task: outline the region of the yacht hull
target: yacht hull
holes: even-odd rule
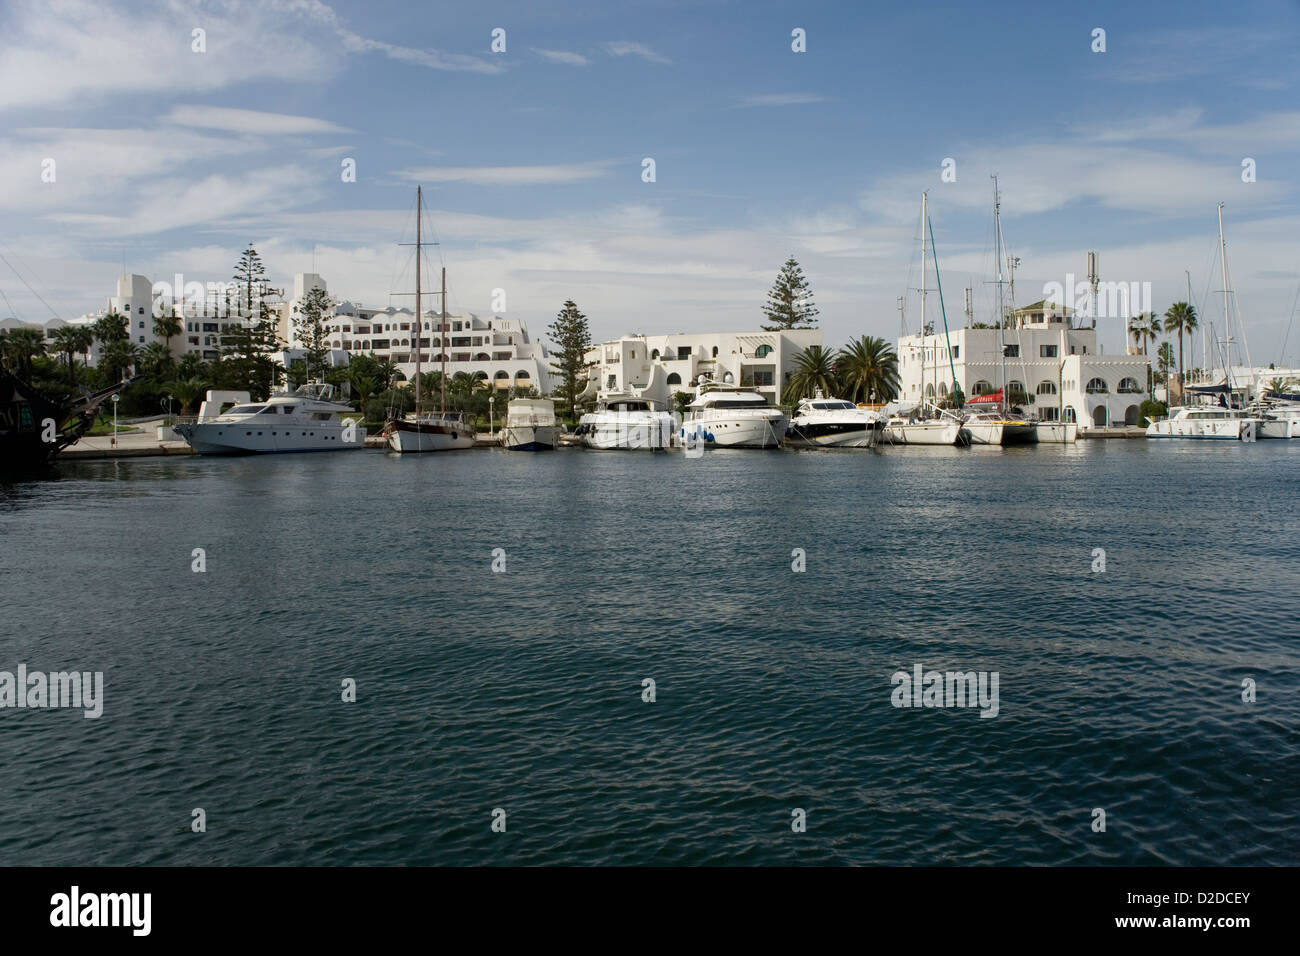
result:
[[[388,424],[387,437],[390,449],[399,453],[420,453],[468,449],[474,447],[474,435],[471,429],[451,423],[442,423],[395,421]]]
[[[579,426],[581,443],[585,447],[600,450],[647,450],[666,449],[671,446],[674,424],[671,414],[635,415],[612,413],[606,415],[598,412],[583,416]]]
[[[884,439],[890,443],[904,445],[921,445],[952,446],[959,443],[962,429],[958,422],[918,422],[887,425],[883,434]]]
[[[1055,421],[1057,422],[1039,422],[1034,426],[1036,431],[1036,439],[1038,443],[1069,443],[1077,441],[1077,423]]]
[[[706,446],[718,447],[766,449],[779,447],[789,422],[788,415],[772,415],[759,417],[724,416],[694,419],[686,422],[680,432],[683,441],[690,437],[696,436],[704,439]]]
[[[962,429],[971,445],[1002,445],[1004,427],[1002,423],[984,422],[964,425]]]
[[[1300,420],[1294,419],[1274,419],[1261,422],[1257,429],[1257,439],[1283,439],[1300,438]]]
[[[501,442],[503,447],[509,450],[528,451],[551,450],[556,446],[559,433],[559,425],[553,426],[507,426],[503,433]]]
[[[324,423],[298,427],[268,427],[265,423],[255,424],[231,423],[199,423],[174,425],[172,430],[185,440],[198,455],[242,455],[353,450],[364,448],[366,430],[358,426],[350,432],[344,426]]]
[[[1148,424],[1146,434],[1148,438],[1166,438],[1190,440],[1253,440],[1257,435],[1255,421],[1246,419],[1185,420],[1166,420]]]
[[[794,447],[817,448],[868,448],[875,445],[877,438],[877,431],[873,428],[822,435],[810,435],[806,431],[792,427],[791,432],[786,439],[786,444]]]

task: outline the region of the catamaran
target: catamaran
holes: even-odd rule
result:
[[[442,362],[440,410],[437,414],[421,412],[421,355],[424,345],[422,338],[423,324],[421,274],[422,252],[422,188],[417,186],[416,277],[414,337],[415,353],[415,410],[403,417],[391,416],[386,423],[384,431],[391,450],[400,453],[419,453],[473,448],[476,434],[463,414],[448,412],[446,408],[446,345],[440,349]],[[442,267],[442,318],[440,330],[444,337],[447,330],[446,269]]]

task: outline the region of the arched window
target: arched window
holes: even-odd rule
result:
[[[939,390],[938,393],[940,398],[945,398],[948,394],[948,390],[946,384],[941,382],[939,386]]]
[[[1068,423],[1076,423],[1076,414],[1073,406],[1066,406],[1064,409],[1064,421]]]
[[[1006,396],[1009,401],[1019,403],[1026,401],[1028,397],[1024,384],[1017,380],[1012,380],[1007,383]]]
[[[755,354],[757,358],[764,358],[771,354],[773,350],[772,345],[764,344],[758,347]]]
[[[1136,405],[1131,405],[1126,408],[1125,413],[1124,422],[1126,426],[1135,426],[1139,424],[1139,407]]]
[[[488,381],[488,374],[484,371],[480,370],[473,373],[474,379],[480,381]]]
[[[474,361],[490,361],[490,357],[485,353],[480,353],[475,355]]]
[[[669,374],[667,381],[667,385],[681,385],[681,378],[679,374],[675,372]]]
[[[925,391],[925,395],[927,399],[933,399],[935,396],[935,388],[933,384],[926,384]]]
[[[510,373],[505,370],[501,370],[496,372],[494,376],[494,380],[508,380],[510,377]]]
[[[1094,409],[1093,416],[1093,422],[1096,427],[1105,427],[1107,424],[1107,409],[1105,405],[1099,405]]]
[[[652,351],[651,357],[653,361],[660,357],[660,350],[656,349]]]
[[[1042,395],[1053,395],[1057,394],[1057,387],[1052,381],[1044,381],[1039,383],[1036,389],[1037,394]]]
[[[1107,382],[1100,377],[1089,380],[1086,387],[1086,392],[1090,394],[1105,394],[1109,393],[1109,388]]]
[[[447,356],[444,354],[440,354],[435,356],[433,360],[436,363],[442,363],[447,361]]]
[[[713,346],[712,349],[712,357],[715,358],[718,356],[719,350],[717,346]]]
[[[972,394],[976,396],[987,394],[993,391],[991,383],[985,380],[979,380],[974,385],[972,389]]]
[[[530,379],[530,374],[525,370],[520,370],[516,375],[516,379]]]
[[[1142,391],[1136,379],[1131,377],[1125,377],[1118,385],[1117,392],[1121,394],[1137,394]],[[1135,420],[1132,424],[1136,424]]]

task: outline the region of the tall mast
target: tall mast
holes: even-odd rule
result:
[[[1001,366],[1001,376],[1002,404],[1005,409],[1007,404],[1006,383],[1005,352],[1003,326],[1004,322],[1002,288],[1003,281],[1002,238],[1000,227],[1000,200],[996,173],[993,177],[995,189],[994,197],[995,255],[997,262],[997,340]]]
[[[1218,205],[1218,218],[1221,252],[1221,267],[1224,283],[1224,293],[1225,351],[1224,357],[1225,377],[1225,382],[1231,387],[1230,357],[1231,341],[1231,325],[1228,275],[1226,269],[1226,244],[1224,239],[1222,209],[1224,204],[1221,201]]]
[[[921,353],[922,368],[921,373],[921,397],[923,410],[926,399],[925,388],[926,349],[925,321],[926,315],[926,237],[927,209],[927,193],[923,191],[922,200],[921,227],[922,235],[922,253],[920,299],[920,319]]]
[[[420,407],[421,391],[420,335],[422,326],[421,269],[422,247],[422,222],[421,218],[422,196],[422,187],[417,185],[417,215],[415,320],[416,331],[415,336],[416,353],[415,374],[415,413],[418,420]]]
[[[440,376],[441,382],[441,413],[445,418],[446,412],[446,346],[441,351],[441,372]],[[444,265],[441,270],[442,286],[441,298],[442,302],[442,320],[444,343],[446,334],[447,322],[446,279],[446,269]]]

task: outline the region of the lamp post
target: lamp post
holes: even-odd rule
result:
[[[114,414],[114,429],[112,443],[112,447],[117,448],[118,417],[118,404],[120,397],[118,394],[114,394],[112,398]]]
[[[491,395],[489,398],[490,416],[490,436],[494,436],[494,413],[495,395]]]

